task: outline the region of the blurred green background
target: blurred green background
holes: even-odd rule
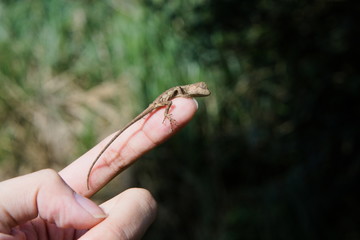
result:
[[[127,123],[164,90],[174,86],[200,81],[207,82],[212,93],[210,97],[199,100],[200,108],[193,120],[173,138],[146,155],[94,198],[102,201],[129,187],[149,188],[159,203],[159,216],[143,239],[360,239],[359,175],[360,171],[359,120],[359,36],[360,8],[345,1],[199,0],[176,1],[154,0],[128,1],[81,1],[35,0],[31,1],[0,1],[0,180],[50,167],[59,170],[84,153],[101,139]]]

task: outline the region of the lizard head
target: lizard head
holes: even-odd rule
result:
[[[189,86],[188,91],[188,93],[192,95],[194,97],[204,97],[210,95],[211,93],[208,88],[205,82],[198,82],[193,84],[187,85]]]

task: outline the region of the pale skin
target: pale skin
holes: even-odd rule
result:
[[[89,190],[84,182],[87,176],[89,165],[108,142],[113,137],[115,133],[104,140],[58,173],[52,170],[44,170],[5,181],[0,183],[0,239],[95,239],[139,239],[154,220],[157,208],[156,202],[150,193],[144,189],[130,189],[123,192],[99,206],[87,199],[108,183],[112,178],[123,170],[143,154],[167,139],[188,122],[196,112],[197,106],[194,100],[185,98],[175,98],[170,111],[177,124],[172,126],[168,121],[163,122],[165,108],[160,108],[148,115],[142,120],[133,124],[113,142],[99,160],[92,172],[91,188]]]
[[[172,130],[177,121],[172,118],[172,114],[169,113],[170,108],[172,105],[172,100],[179,97],[191,98],[194,97],[205,97],[211,94],[205,82],[198,82],[196,83],[186,85],[173,87],[165,91],[161,94],[142,112],[116,133],[100,152],[92,163],[89,169],[87,177],[87,188],[90,189],[90,180],[91,172],[96,163],[102,155],[115,140],[128,128],[152,112],[158,109],[158,108],[165,107],[163,123],[168,119]]]

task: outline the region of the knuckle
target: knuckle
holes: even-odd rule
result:
[[[38,173],[41,177],[43,186],[52,186],[56,185],[61,184],[63,180],[62,179],[58,173],[58,172],[52,169],[48,168],[49,169],[44,169],[39,171]]]
[[[41,173],[42,177],[48,181],[52,182],[57,181],[59,181],[60,177],[56,171],[52,169],[42,169],[44,170],[40,170],[39,173],[40,175]]]

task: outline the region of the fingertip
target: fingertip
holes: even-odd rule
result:
[[[97,205],[92,201],[91,200],[80,195],[75,192],[74,191],[74,196],[77,203],[87,212],[95,218],[98,219],[102,219],[107,217],[107,214]]]
[[[147,190],[138,188],[133,188],[125,191],[101,205],[104,210],[109,212],[109,216],[103,221],[90,230],[83,236],[84,238],[88,237],[94,239],[104,238],[109,239],[140,239],[155,219],[157,211],[157,204],[151,193]]]
[[[135,203],[139,205],[142,210],[142,211],[147,213],[148,218],[147,220],[151,223],[155,219],[158,207],[157,202],[151,193],[147,189],[139,188],[132,188],[125,191],[126,197],[130,199],[131,197],[135,202]]]
[[[173,114],[173,118],[180,124],[178,125],[184,125],[189,121],[190,121],[196,112],[198,108],[198,102],[193,98],[177,98],[173,100],[174,109],[172,109],[171,113]]]

